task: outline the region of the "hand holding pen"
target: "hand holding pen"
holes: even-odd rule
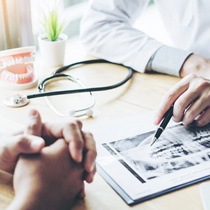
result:
[[[166,113],[164,118],[163,119],[156,132],[155,133],[155,134],[151,142],[150,146],[152,146],[160,136],[165,129],[173,115],[173,104]]]

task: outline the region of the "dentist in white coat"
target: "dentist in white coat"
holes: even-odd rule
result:
[[[181,121],[185,124],[189,124],[196,119],[200,127],[210,122],[210,83],[208,79],[210,78],[210,0],[153,0],[159,11],[166,29],[173,43],[173,47],[158,41],[139,30],[134,28],[133,24],[149,4],[150,0],[92,0],[86,13],[84,16],[81,25],[81,39],[86,49],[89,53],[102,58],[129,66],[142,73],[149,71],[153,71],[165,74],[168,74],[180,77],[187,77],[170,90],[164,98],[156,116],[155,123],[158,124],[162,119],[165,113],[172,104],[174,104],[174,121]]]

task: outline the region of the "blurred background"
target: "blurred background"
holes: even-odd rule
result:
[[[39,19],[40,11],[43,7],[43,5],[52,4],[53,0],[0,0],[0,50],[15,48],[23,46],[35,45],[38,49],[37,38],[40,32],[40,21]],[[82,46],[79,40],[79,28],[81,19],[88,6],[89,0],[61,0],[65,15],[66,15],[69,22],[69,26],[65,29],[65,33],[69,36],[68,45],[66,54],[73,60],[75,60],[84,55],[84,51]],[[172,44],[168,36],[162,23],[161,18],[157,10],[153,1],[151,1],[148,8],[145,11],[134,24],[134,28],[138,28],[156,39],[167,44]],[[68,58],[66,62],[70,61]]]

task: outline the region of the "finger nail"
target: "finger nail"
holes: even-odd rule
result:
[[[29,116],[33,116],[33,117],[37,116],[37,111],[33,109],[29,111]]]
[[[86,178],[86,182],[89,183],[93,182],[93,179],[94,175],[92,174],[88,174],[88,176]]]
[[[156,125],[160,124],[159,123],[157,118],[154,118],[153,120],[153,124]]]
[[[44,147],[44,141],[42,139],[38,139],[31,142],[31,148],[35,150],[38,150]]]
[[[81,163],[82,161],[82,156],[79,152],[77,155],[77,153],[73,155],[73,158],[76,162]]]
[[[90,169],[91,173],[95,168],[95,162],[91,165]]]

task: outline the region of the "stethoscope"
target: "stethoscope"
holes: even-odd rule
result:
[[[40,83],[38,86],[39,93],[27,95],[16,94],[16,95],[9,96],[4,99],[4,104],[11,107],[21,107],[27,105],[31,99],[35,98],[46,97],[48,105],[52,108],[53,111],[62,116],[69,116],[78,117],[86,115],[88,116],[92,116],[93,114],[92,108],[94,107],[95,103],[95,99],[92,93],[92,92],[103,91],[113,89],[123,85],[124,84],[129,80],[132,78],[134,71],[132,68],[128,67],[128,73],[124,79],[119,82],[112,85],[98,87],[94,87],[86,88],[85,85],[76,78],[68,74],[62,73],[66,70],[76,66],[88,64],[94,64],[105,63],[119,65],[120,65],[124,67],[127,67],[121,64],[117,63],[116,63],[101,59],[95,59],[91,60],[86,60],[73,63],[62,67],[53,72],[53,74],[42,81]],[[79,108],[74,110],[68,110],[66,113],[58,111],[51,103],[48,97],[51,96],[78,93],[84,93],[86,92],[89,94],[91,99],[91,103],[83,108]],[[64,90],[45,92],[47,85],[48,85],[56,80],[68,80],[75,83],[80,86],[80,88],[71,90]]]

